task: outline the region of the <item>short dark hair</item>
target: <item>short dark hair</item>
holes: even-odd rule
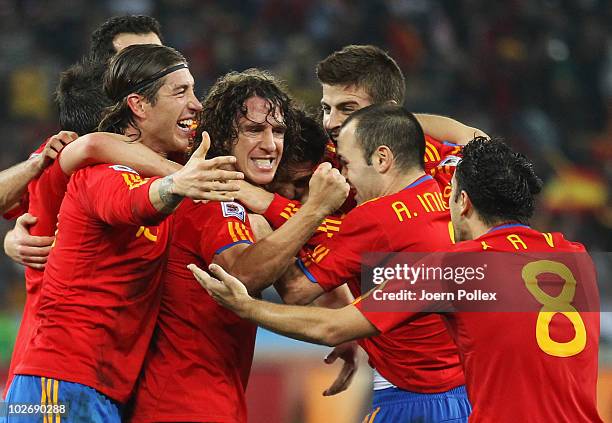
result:
[[[55,99],[58,105],[60,126],[62,130],[73,131],[80,135],[96,131],[105,107],[110,106],[110,101],[103,91],[101,81],[105,71],[105,66],[85,59],[71,66],[60,74],[60,80],[55,93]]]
[[[292,143],[294,148],[290,151],[294,154],[287,155],[288,161],[297,163],[307,162],[317,164],[323,159],[328,141],[329,137],[318,119],[317,119],[303,110],[297,108],[296,113],[296,118],[300,129],[295,143]]]
[[[392,103],[384,103],[370,105],[351,114],[343,124],[342,129],[355,120],[355,138],[364,150],[364,155],[368,165],[371,165],[371,156],[378,147],[385,145],[391,150],[399,168],[404,169],[415,167],[424,169],[425,137],[421,126],[415,116],[399,105]]]
[[[393,101],[402,106],[404,102],[406,89],[404,76],[394,59],[381,49],[372,45],[349,45],[340,50],[333,53],[317,64],[316,73],[319,80],[322,84],[355,86],[363,88],[371,98],[373,103],[380,103],[388,101]]]
[[[143,82],[177,64],[187,63],[183,55],[171,47],[149,44],[143,45],[134,45],[127,47],[112,58],[104,77],[104,90],[113,105],[106,109],[98,130],[119,133],[123,133],[128,126],[137,127],[132,112],[127,103],[127,95],[133,93],[141,94],[150,104],[155,105],[158,91],[164,83],[166,77],[164,76],[142,85]]]
[[[465,191],[484,223],[489,224],[495,224],[508,221],[515,221],[526,224],[533,214],[535,206],[535,198],[542,188],[542,181],[534,172],[533,164],[523,155],[515,152],[500,139],[491,139],[484,137],[476,137],[465,146],[462,151],[463,158],[456,167],[455,178],[457,183],[455,201],[457,201],[460,192]]]
[[[163,41],[160,24],[155,18],[149,16],[139,15],[128,15],[124,16],[118,16],[112,17],[105,22],[94,31],[91,36],[90,57],[92,60],[105,63],[113,56],[117,53],[113,44],[114,38],[119,34],[124,33],[141,34],[154,33]]]
[[[201,143],[201,135],[204,130],[210,135],[211,141],[209,156],[213,157],[225,155],[231,155],[232,148],[238,137],[238,122],[241,116],[246,116],[248,112],[244,102],[255,95],[268,100],[269,106],[269,113],[273,113],[277,106],[282,113],[286,130],[284,138],[284,148],[289,149],[299,132],[299,125],[295,116],[293,101],[279,80],[266,71],[252,68],[241,72],[231,72],[219,78],[211,88],[202,103],[203,109],[198,119],[199,124],[196,134],[194,149]]]

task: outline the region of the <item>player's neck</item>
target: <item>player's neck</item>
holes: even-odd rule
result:
[[[146,146],[160,155],[165,158],[167,157],[167,153],[162,146],[157,145],[154,139],[143,134],[142,131],[135,128],[131,126],[128,126],[123,134],[135,142],[139,142]]]
[[[388,176],[387,181],[386,187],[382,195],[391,195],[396,193],[402,190],[416,181],[427,174],[421,169],[412,169],[410,170],[396,173]]]

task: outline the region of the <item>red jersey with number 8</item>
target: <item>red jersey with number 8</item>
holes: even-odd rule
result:
[[[473,407],[469,422],[601,422],[596,405],[596,391],[598,364],[599,312],[595,310],[568,312],[545,311],[547,305],[553,309],[560,306],[556,301],[567,301],[566,307],[572,306],[574,291],[565,287],[575,277],[557,273],[564,285],[556,298],[551,294],[542,294],[537,274],[557,274],[555,268],[549,265],[555,261],[546,260],[548,267],[537,268],[535,284],[525,272],[526,265],[542,265],[544,260],[528,261],[522,272],[517,273],[515,286],[512,265],[507,265],[505,271],[511,275],[498,278],[510,280],[514,299],[520,298],[521,303],[534,303],[534,311],[502,312],[455,312],[442,314],[459,349],[465,372],[468,395]],[[582,244],[567,241],[561,233],[541,233],[521,224],[508,224],[496,227],[475,240],[460,243],[450,249],[451,253],[496,252],[509,252],[527,255],[531,253],[557,253],[563,259],[573,253],[577,257],[588,258]],[[414,311],[373,312],[374,295],[369,295],[354,304],[372,324],[384,334],[417,320],[422,315]],[[588,289],[596,288],[593,273],[575,274],[576,283],[588,285]],[[390,281],[382,290],[386,292],[400,289],[400,285]],[[563,292],[572,294],[566,299]]]

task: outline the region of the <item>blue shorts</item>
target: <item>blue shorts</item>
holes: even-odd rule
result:
[[[12,382],[0,411],[0,423],[89,423],[121,423],[121,408],[119,404],[92,388],[81,384],[43,377],[24,375],[16,375]]]
[[[363,419],[363,423],[380,423],[384,422],[395,423],[466,423],[471,412],[471,405],[467,397],[467,393],[464,385],[445,392],[432,394],[416,393],[396,388],[390,388],[374,391],[373,398],[373,406],[371,412]]]

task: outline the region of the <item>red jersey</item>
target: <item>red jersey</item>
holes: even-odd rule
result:
[[[426,252],[449,248],[452,242],[449,230],[449,213],[442,200],[442,195],[438,186],[431,176],[425,174],[400,192],[366,202],[347,214],[341,225],[338,234],[316,248],[312,258],[301,266],[307,276],[327,291],[332,290],[346,282],[355,297],[361,296],[360,276],[363,252]],[[457,350],[440,316],[432,315],[412,325],[406,325],[383,335],[361,340],[360,344],[368,354],[370,363],[382,376],[401,389],[416,392],[427,393],[444,392],[465,383]]]
[[[596,407],[596,390],[598,358],[599,312],[579,312],[579,319],[585,327],[564,317],[551,319],[545,331],[536,331],[539,312],[455,312],[442,314],[459,349],[465,371],[468,395],[473,407],[469,422],[601,422]],[[523,225],[511,224],[497,227],[477,239],[457,244],[450,252],[523,252],[566,252],[585,253],[583,245],[565,240],[561,233],[541,233]],[[397,311],[391,313],[366,311],[368,300],[357,301],[356,306],[373,325],[383,333],[392,333],[423,314]],[[583,347],[564,354],[555,353],[555,346],[546,352],[539,346],[548,344],[567,345],[565,341],[574,339],[583,330],[586,341]],[[514,297],[522,296],[521,302],[535,301],[519,271],[516,289],[511,287]],[[382,290],[387,291],[394,289],[390,282]]]
[[[57,216],[69,179],[63,172],[59,164],[59,160],[55,160],[50,166],[46,168],[40,176],[29,183],[28,187],[29,207],[28,211],[38,218],[37,223],[30,228],[30,234],[36,236],[54,236],[57,224]],[[10,365],[5,393],[7,392],[14,375],[14,368],[20,361],[24,350],[30,337],[31,331],[35,325],[33,320],[38,306],[44,271],[26,266],[25,270],[26,288],[26,298],[19,330],[16,338]]]
[[[48,377],[82,384],[94,388],[115,401],[124,402],[128,399],[141,367],[157,317],[161,292],[160,285],[162,265],[165,260],[171,222],[167,215],[159,213],[150,203],[148,190],[153,179],[142,179],[135,171],[123,166],[104,164],[81,169],[73,174],[61,206],[55,244],[50,254],[44,275],[35,325],[21,361],[15,368],[15,373]]]
[[[132,422],[184,421],[247,422],[245,392],[252,362],[256,331],[256,326],[217,304],[197,282],[186,266],[192,262],[205,270],[215,255],[239,243],[253,243],[248,217],[243,206],[233,202],[226,203],[212,202],[200,205],[186,200],[177,212],[166,272],[164,276],[162,303],[154,339],[147,356],[135,397]]]

